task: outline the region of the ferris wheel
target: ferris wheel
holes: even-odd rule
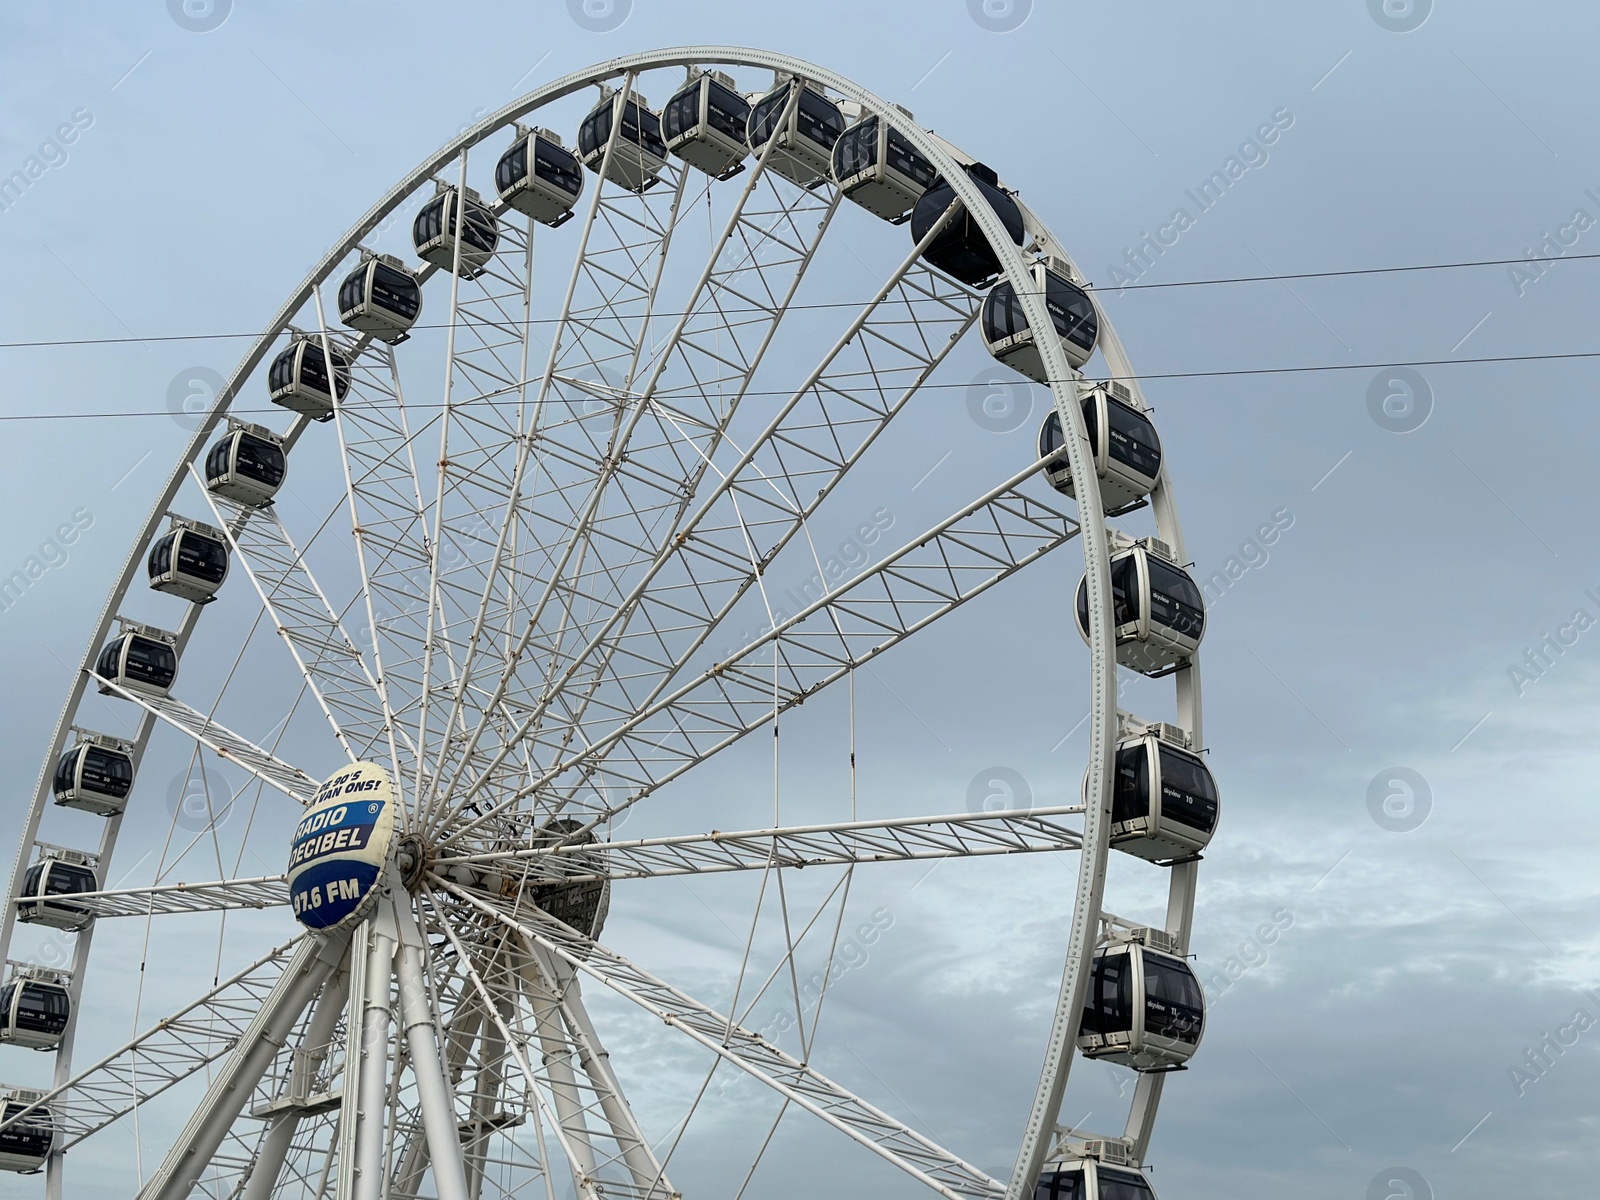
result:
[[[110,594],[57,726],[24,828],[0,932],[0,1169],[43,1173],[46,1195],[132,1122],[162,1144],[140,1168],[141,1197],[673,1197],[677,1150],[695,1139],[712,1076],[745,1078],[944,1197],[1137,1200],[1165,1074],[1183,1067],[1201,1039],[1204,999],[1186,958],[1199,857],[1218,821],[1217,790],[1204,760],[1197,651],[1206,615],[1186,558],[1162,445],[1121,343],[1065,250],[998,172],[837,73],[773,52],[699,45],[632,55],[565,76],[477,123],[410,172],[330,250],[249,349],[174,469]],[[1005,580],[1077,538],[1084,580],[1043,622],[1064,639],[1070,616],[1089,648],[1089,752],[1081,803],[863,819],[851,799],[834,820],[785,825],[778,804],[737,832],[704,831],[683,802],[660,817],[675,833],[629,837],[626,821],[677,794],[748,733],[803,721],[798,706],[869,662],[969,602],[1006,605]],[[1055,1017],[1011,1178],[997,1180],[813,1066],[818,1007],[802,1006],[795,961],[820,947],[831,965],[853,875],[885,862],[1075,852],[1078,878]],[[852,541],[860,560],[843,565],[818,543],[856,526],[861,485],[948,387],[954,352],[971,342],[1054,397],[1036,445],[995,478],[940,477],[913,529]],[[651,904],[646,880],[745,873],[761,880],[741,970],[726,1011],[695,998],[673,961],[631,961],[603,941],[608,913]],[[1122,1124],[1084,1131],[1061,1123],[1063,1094],[1075,1055],[1110,1061],[1137,1080]],[[623,1090],[684,1047],[711,1065],[675,1129],[645,1128]],[[131,1038],[84,1026],[100,994],[90,941],[141,965]],[[1117,918],[1103,903],[1113,853],[1163,875],[1170,901],[1160,927]],[[158,755],[186,759],[202,790],[204,821],[164,811],[147,777]],[[657,1049],[616,1057],[598,997],[648,1018]],[[1172,681],[1167,708],[1142,717],[1118,708],[1120,670]],[[831,887],[808,921],[764,917],[802,868]],[[120,848],[141,838],[161,848],[155,884],[123,888]],[[782,1031],[751,1027],[755,997],[792,993],[798,1019]],[[748,1186],[767,1143],[734,1172]],[[243,782],[225,790],[201,759]]]

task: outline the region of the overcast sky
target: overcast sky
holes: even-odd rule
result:
[[[1594,866],[1600,588],[1592,360],[1469,361],[1594,351],[1592,263],[1126,291],[1104,300],[1153,401],[1198,574],[1246,565],[1214,605],[1204,651],[1207,743],[1223,795],[1223,823],[1201,869],[1194,947],[1201,976],[1249,965],[1214,1003],[1193,1068],[1170,1079],[1149,1159],[1166,1200],[1594,1194],[1600,1029]],[[463,5],[233,1],[223,21],[187,30],[159,0],[0,13],[0,176],[35,175],[0,211],[0,325],[5,343],[256,331],[355,217],[453,132],[544,81],[624,52],[702,41],[781,49],[848,75],[999,169],[1102,286],[1600,252],[1600,140],[1592,76],[1600,10],[1574,2],[1507,7],[1482,0],[1090,6],[1012,0],[1020,25],[973,0],[818,0],[791,6],[636,0],[586,29],[560,0]],[[1058,984],[1077,859],[1064,855],[858,871],[849,925],[878,924],[824,1011],[818,1066],[994,1174],[1009,1172]],[[243,342],[136,342],[3,350],[5,415],[157,410],[153,418],[5,422],[0,575],[38,557],[51,567],[0,618],[6,662],[3,813],[20,822],[71,671],[132,539],[190,433],[166,412],[203,371],[230,371]],[[1018,772],[1040,802],[1070,803],[1083,767],[1088,679],[1066,604],[1082,565],[1073,545],[857,674],[862,813],[961,811],[970,781],[997,765]],[[606,941],[711,1002],[725,1004],[754,899],[754,879],[617,887]],[[898,460],[851,501],[904,527],[973,496],[1029,458],[1034,421],[997,433],[973,423],[955,391],[929,396]],[[747,1196],[921,1194],[833,1132],[789,1114]],[[652,1134],[671,1128],[704,1068],[643,1015],[594,997],[619,1070]],[[758,826],[770,813],[770,750],[760,737],[707,767],[688,802],[643,814],[628,834]],[[754,1084],[730,1083],[709,1136],[686,1148],[677,1181],[690,1194],[732,1195],[776,1107]],[[786,787],[836,813],[847,713],[841,694],[795,715]],[[127,864],[164,840],[179,749],[170,739],[141,778]],[[131,929],[97,944],[89,1003],[108,1007],[135,983],[143,950]],[[1125,1073],[1079,1062],[1065,1119],[1116,1115]],[[85,1197],[124,1195],[130,1139],[77,1156]],[[1157,917],[1159,873],[1118,862],[1107,905]],[[168,934],[155,997],[196,996],[211,979]],[[237,923],[234,962],[294,933],[281,913]],[[35,1079],[43,1061],[0,1049],[0,1079]],[[1412,402],[1383,405],[1402,362]],[[247,588],[236,579],[223,599],[249,616]],[[1219,170],[1233,177],[1220,197],[1199,190]],[[1274,520],[1288,527],[1267,547],[1251,541]],[[1548,1034],[1574,1043],[1529,1059]],[[73,545],[45,548],[75,520]]]

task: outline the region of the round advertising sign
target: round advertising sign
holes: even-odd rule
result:
[[[293,833],[287,879],[294,916],[308,929],[323,931],[354,922],[366,914],[376,894],[378,883],[390,850],[394,829],[394,792],[388,772],[376,763],[358,762],[329,778],[320,788]]]

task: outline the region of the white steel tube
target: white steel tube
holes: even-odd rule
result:
[[[488,1147],[504,1082],[506,1054],[506,1042],[495,1020],[484,1020],[481,1038],[478,1070],[472,1090],[470,1136],[466,1151],[470,1200],[480,1200],[487,1163]],[[499,1019],[503,1021],[511,1016],[511,1007],[502,1000],[498,1010]]]
[[[376,928],[369,928],[369,951],[365,971],[359,1064],[346,1064],[347,1078],[355,1067],[357,1093],[355,1107],[354,1166],[351,1200],[380,1200],[383,1190],[384,1121],[386,1113],[390,1023],[390,992],[395,946],[394,938]]]
[[[281,1049],[303,1011],[336,968],[348,942],[348,936],[304,939],[282,975],[212,1081],[207,1093],[154,1176],[138,1194],[138,1200],[185,1200],[196,1186],[275,1055]]]
[[[568,1146],[569,1160],[579,1194],[592,1185],[596,1172],[595,1157],[568,1046],[562,1032],[557,1001],[525,949],[516,955],[523,988],[533,1014],[560,1133]]]
[[[625,1163],[636,1184],[647,1196],[666,1196],[673,1194],[662,1168],[650,1151],[649,1144],[622,1093],[605,1051],[583,1004],[574,971],[556,962],[553,956],[524,938],[524,943],[559,997],[561,1012],[570,1030],[583,1069],[598,1093],[603,1114],[621,1150]]]
[[[239,1200],[270,1200],[303,1114],[297,1108],[288,1108],[274,1116],[258,1151]],[[325,1060],[341,1011],[345,1007],[349,978],[348,969],[342,968],[326,985],[317,1000],[305,1035],[302,1040],[302,1050]]]
[[[453,1086],[458,1085],[473,1042],[483,1021],[482,1005],[474,1004],[470,1006],[464,1001],[456,1010],[445,1036],[445,1059],[448,1076]],[[428,1165],[428,1152],[424,1130],[413,1130],[408,1135],[408,1142],[399,1160],[399,1167],[394,1176],[394,1189],[403,1196],[417,1192]]]
[[[398,979],[403,1023],[409,1049],[411,1068],[416,1081],[438,1200],[468,1200],[458,1119],[442,1061],[434,1016],[424,979],[421,947],[407,943],[400,946]]]

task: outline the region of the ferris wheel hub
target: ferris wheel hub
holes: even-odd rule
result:
[[[393,860],[402,883],[409,893],[416,893],[437,856],[435,848],[418,835],[408,834],[398,839],[395,846]]]

